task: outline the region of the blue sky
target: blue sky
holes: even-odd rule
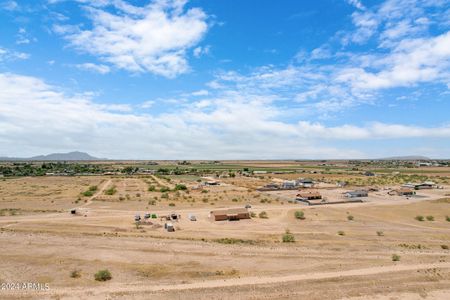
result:
[[[106,0],[95,1],[81,0],[14,1],[0,0],[0,156],[23,156],[79,150],[101,157],[147,159],[254,159],[375,158],[400,155],[425,155],[437,158],[450,158],[450,2],[443,0],[416,1],[406,0],[368,1],[361,0],[285,1],[228,1],[174,0],[138,1]]]

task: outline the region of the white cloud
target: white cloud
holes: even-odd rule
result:
[[[54,27],[55,32],[63,35],[73,47],[98,57],[103,61],[111,64],[118,68],[137,73],[152,73],[171,78],[188,71],[189,67],[186,57],[186,51],[197,44],[204,36],[208,28],[206,21],[207,16],[200,8],[193,8],[185,9],[186,0],[156,0],[143,7],[133,6],[122,1],[117,1],[102,3],[89,2],[85,5],[93,26],[89,29],[84,29],[80,26],[58,25]],[[107,4],[113,4],[119,13],[115,14],[101,7]]]
[[[147,109],[152,108],[155,103],[155,101],[149,100],[144,102],[141,105],[142,108]]]
[[[85,70],[95,72],[101,74],[106,74],[110,72],[110,68],[106,65],[89,63],[85,63],[81,64],[75,65],[78,69],[83,70]]]
[[[27,53],[19,52],[12,50],[7,49],[0,47],[0,62],[19,60],[24,60],[29,59],[30,55]]]
[[[397,45],[393,52],[381,59],[374,60],[371,67],[376,67],[381,70],[378,72],[371,72],[367,71],[362,68],[350,68],[342,70],[338,76],[337,80],[344,82],[351,82],[353,87],[365,89],[378,89],[413,85],[422,82],[441,82],[446,83],[450,82],[450,32],[431,38],[404,40]]]
[[[212,48],[208,45],[203,47],[202,46],[196,47],[193,51],[193,55],[197,58],[198,58],[204,55],[208,55],[210,52],[210,48]]]
[[[359,0],[347,0],[347,2],[351,5],[352,5],[356,8],[362,10],[366,9],[365,8],[361,1]]]
[[[63,93],[56,87],[49,85],[37,78],[7,73],[0,74],[0,153],[5,155],[24,156],[57,151],[83,150],[98,156],[115,158],[190,159],[261,158],[348,158],[367,157],[365,153],[350,148],[329,146],[327,141],[345,140],[346,141],[382,139],[417,138],[450,138],[450,125],[428,128],[398,124],[373,123],[362,127],[347,124],[330,127],[323,124],[304,121],[293,123],[283,121],[286,115],[282,108],[271,105],[271,100],[257,95],[243,95],[231,92],[200,101],[193,105],[182,106],[170,112],[157,115],[136,113],[129,105],[111,104],[97,104],[89,96],[79,95],[71,96]]]
[[[5,1],[0,4],[0,8],[4,10],[11,11],[15,11],[21,9],[16,1]]]
[[[208,90],[201,89],[203,90],[199,90],[191,93],[192,96],[205,96],[209,95],[209,94]]]

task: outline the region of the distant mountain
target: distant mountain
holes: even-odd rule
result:
[[[406,160],[404,161],[411,160],[432,160],[428,157],[422,156],[393,156],[395,157],[382,158],[378,160]]]
[[[28,158],[1,157],[0,156],[0,161],[85,161],[104,160],[99,158],[94,157],[85,152],[73,151],[75,152],[63,153],[54,153],[46,155],[41,155]]]

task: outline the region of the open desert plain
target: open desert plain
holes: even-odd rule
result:
[[[3,285],[30,283],[32,287],[27,289],[3,287],[0,293],[2,299],[450,299],[450,168],[445,162],[435,166],[418,167],[415,162],[284,161],[138,162],[112,162],[47,164],[46,168],[56,169],[39,176],[19,175],[27,164],[27,170],[40,170],[45,163],[2,163],[2,169],[7,176],[0,177],[0,280]],[[223,209],[248,211],[248,219],[229,214],[223,221],[215,221],[214,212]],[[320,194],[320,199],[308,201],[300,199],[305,193]],[[79,173],[68,173],[69,169],[80,164],[89,169]],[[367,195],[349,197],[346,193],[352,191],[366,191]],[[97,275],[102,270],[107,271],[107,276]],[[398,189],[411,194],[399,195]]]

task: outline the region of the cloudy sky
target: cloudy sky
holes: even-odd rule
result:
[[[80,150],[95,156],[122,159],[251,159],[376,158],[400,155],[424,155],[436,158],[450,158],[450,2],[446,0],[398,0],[376,1],[362,0],[284,1],[202,0],[96,0],[65,0],[17,1],[0,0],[0,156],[24,156]]]

